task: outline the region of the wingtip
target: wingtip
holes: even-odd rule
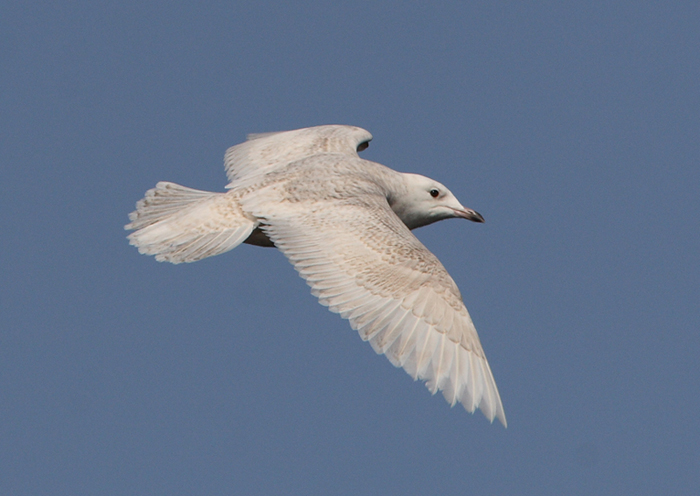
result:
[[[504,412],[501,410],[497,416],[498,417],[496,417],[503,426],[503,427],[507,429],[507,421]]]

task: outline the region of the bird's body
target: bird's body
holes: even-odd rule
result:
[[[498,391],[478,338],[457,286],[437,258],[420,243],[409,230],[454,216],[483,223],[481,215],[462,206],[445,186],[423,176],[399,173],[380,164],[361,159],[357,154],[373,137],[365,130],[349,126],[321,126],[285,132],[256,135],[226,152],[225,165],[230,182],[225,193],[204,192],[165,182],[158,183],[138,204],[126,228],[136,230],[128,237],[141,253],[155,255],[158,261],[191,262],[228,251],[243,242],[261,246],[275,246],[283,252],[311,287],[320,302],[350,321],[362,338],[415,378],[425,379],[432,393],[441,390],[451,405],[460,401],[469,412],[479,407],[490,421],[497,417],[505,425],[505,417]]]

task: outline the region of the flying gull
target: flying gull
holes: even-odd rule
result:
[[[506,420],[499,393],[476,331],[456,284],[439,261],[410,231],[446,218],[461,218],[483,223],[482,215],[463,206],[444,185],[421,175],[396,172],[380,164],[361,159],[357,154],[366,148],[373,135],[363,129],[350,126],[328,125],[283,132],[249,135],[248,140],[227,150],[224,165],[230,182],[225,193],[205,192],[161,181],[138,202],[127,226],[130,242],[141,252],[172,263],[192,262],[229,251],[241,243],[277,247],[288,258],[322,304],[345,319],[377,353],[386,355],[393,365],[404,368],[414,379],[423,379],[432,394],[440,390],[451,406],[460,402],[468,412],[480,408],[489,421],[497,417],[505,427]]]

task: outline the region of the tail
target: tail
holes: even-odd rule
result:
[[[136,204],[136,210],[129,215],[130,222],[124,229],[136,231],[127,236],[131,245],[137,246],[141,254],[156,255],[156,260],[174,263],[192,262],[229,251],[247,239],[258,224],[255,220],[244,214],[236,197],[228,193],[215,193],[192,189],[168,182],[159,182],[156,187],[148,191],[143,199]]]

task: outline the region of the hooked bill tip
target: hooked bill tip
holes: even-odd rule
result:
[[[480,223],[484,223],[486,221],[485,220],[481,214],[475,211],[471,211],[473,212],[473,215],[469,220]]]
[[[482,215],[472,209],[464,208],[463,210],[457,209],[454,210],[455,216],[466,219],[471,221],[480,223],[484,223],[485,221]]]

